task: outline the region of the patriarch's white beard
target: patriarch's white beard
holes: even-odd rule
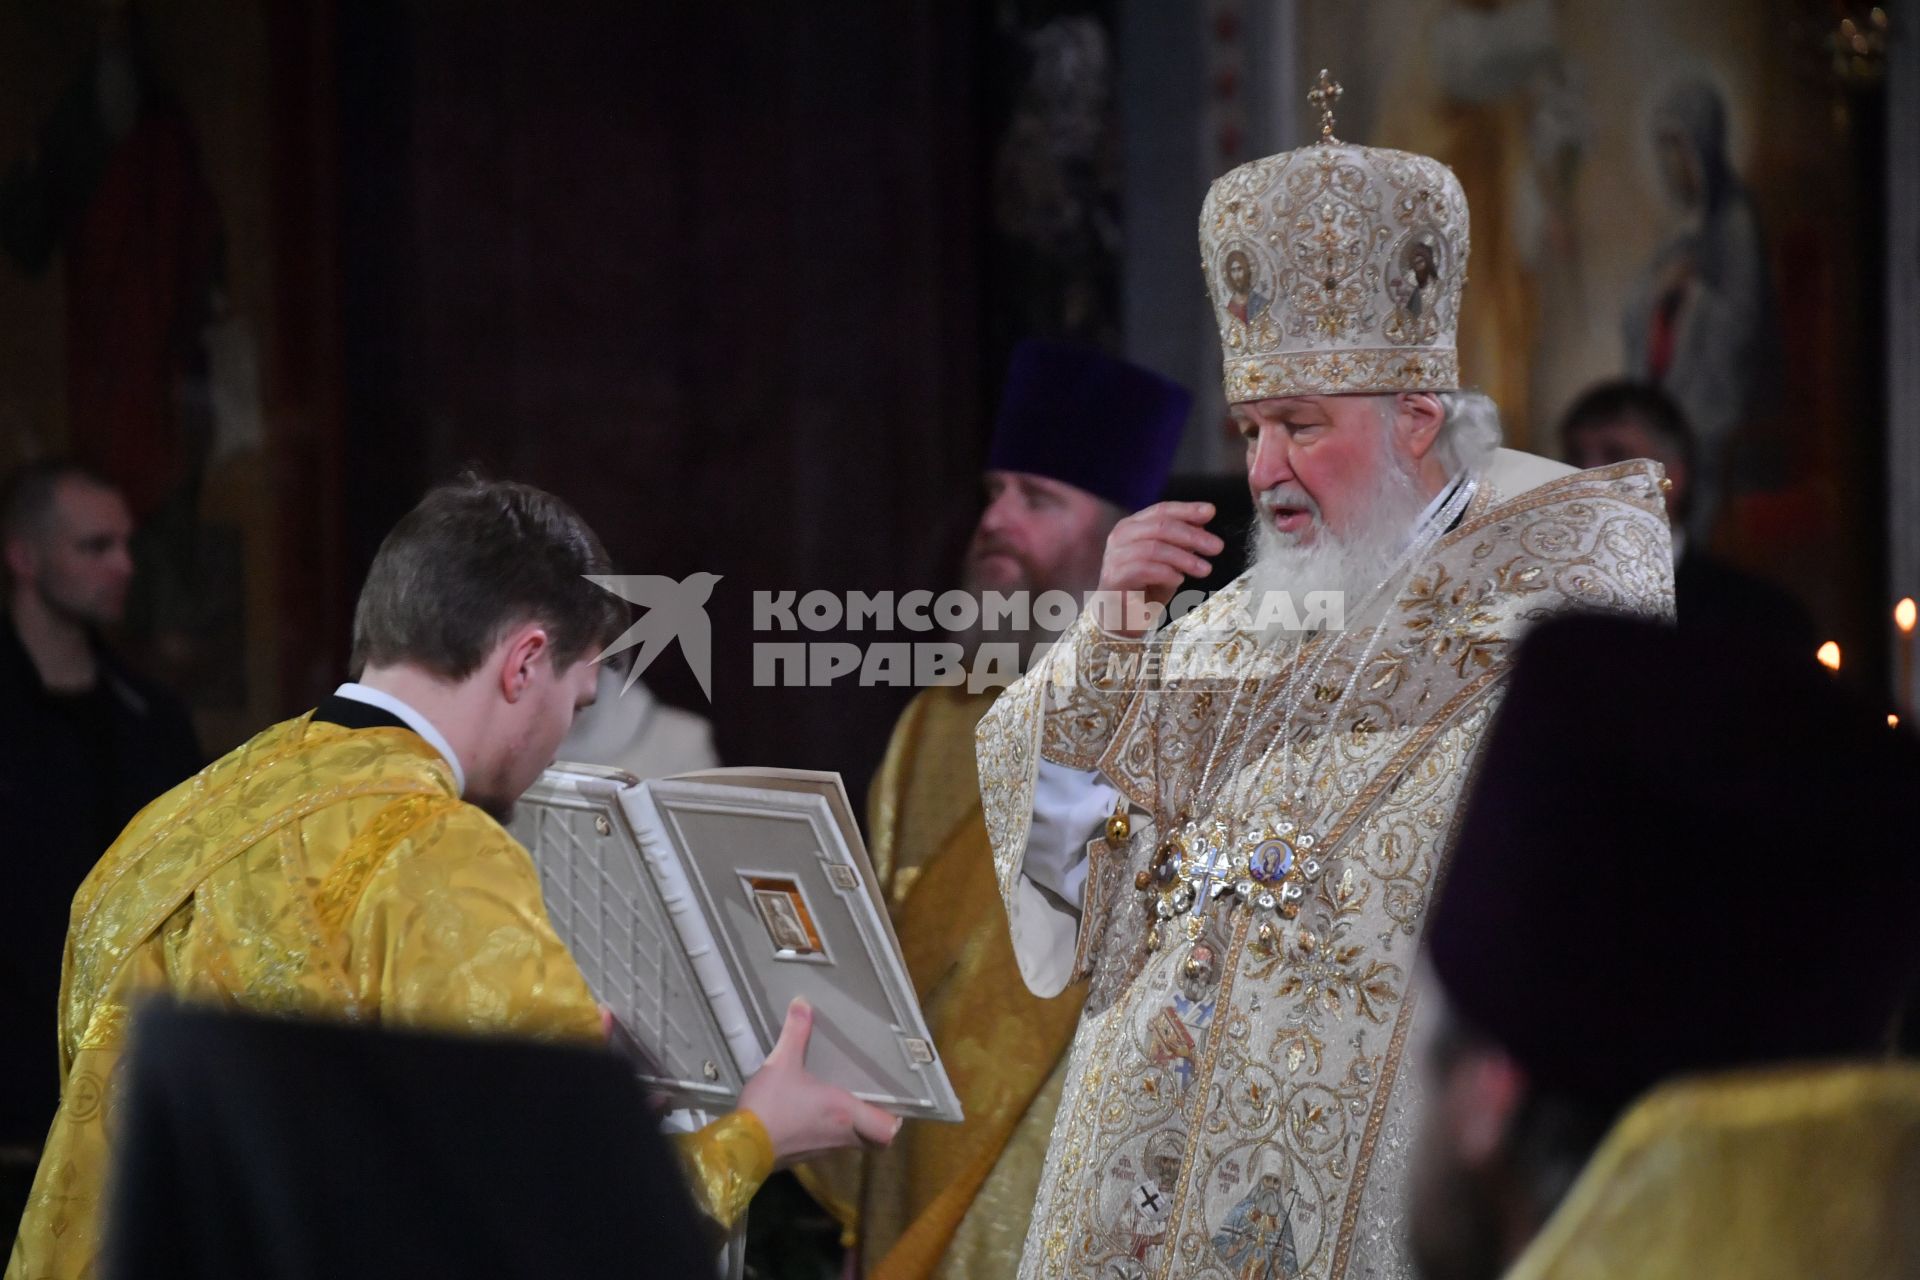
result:
[[[1315,501],[1296,485],[1276,486],[1260,496],[1253,532],[1249,585],[1255,618],[1268,592],[1288,592],[1295,604],[1305,630],[1319,630],[1336,620],[1348,627],[1356,623],[1369,595],[1395,565],[1414,534],[1413,524],[1430,499],[1420,491],[1413,469],[1383,447],[1362,527],[1337,536],[1327,525]],[[1274,527],[1270,511],[1274,505],[1304,507],[1313,519],[1306,536],[1286,534]],[[1301,607],[1309,592],[1340,592],[1343,607],[1329,615]],[[1260,632],[1263,643],[1285,644],[1300,634],[1275,625]]]

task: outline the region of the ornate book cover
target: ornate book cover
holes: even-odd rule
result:
[[[811,1072],[899,1115],[958,1121],[962,1112],[922,1017],[843,786],[837,774],[767,769],[712,770],[642,783],[617,770],[561,763],[549,770],[518,804],[512,828],[538,865],[550,916],[593,988],[642,1049],[642,1077],[658,1091],[703,1111],[725,1110],[772,1047],[791,998],[804,995],[817,1011],[807,1062]]]

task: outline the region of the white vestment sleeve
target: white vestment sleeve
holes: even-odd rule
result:
[[[1094,772],[1077,770],[1041,759],[1037,763],[1029,837],[1008,903],[1012,941],[1023,979],[1035,995],[1047,998],[1060,993],[1072,980],[1082,901],[1089,868],[1087,843],[1100,834],[1120,795]]]
[[[1107,688],[1106,659],[1097,670],[1092,649],[1144,649],[1142,642],[1113,640],[1097,632],[1090,614],[1083,614],[1057,645],[992,703],[976,730],[976,756],[983,815],[993,852],[995,878],[1008,914],[1011,941],[1024,982],[1035,995],[1048,999],[1071,984],[1081,956],[1084,900],[1106,915],[1086,850],[1122,796],[1091,769],[1103,745],[1074,734],[1092,722],[1118,724],[1136,693],[1128,687]],[[1061,717],[1052,747],[1059,759],[1047,757],[1047,726]]]
[[[1121,794],[1101,780],[1099,773],[1074,769],[1042,759],[1038,764],[1034,790],[1034,811],[1022,868],[1025,876],[1076,908],[1081,905],[1089,867],[1087,843],[1102,834],[1106,820],[1114,811]]]

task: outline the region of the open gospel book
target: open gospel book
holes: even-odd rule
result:
[[[923,1018],[839,775],[779,769],[717,769],[641,783],[622,771],[561,762],[548,770],[518,804],[511,830],[535,857],[550,917],[597,995],[644,1050],[642,1076],[656,1091],[709,1113],[729,1109],[777,1039],[790,999],[803,995],[817,1011],[806,1063],[810,1072],[898,1115],[958,1121],[962,1113]]]

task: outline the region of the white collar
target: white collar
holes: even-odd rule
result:
[[[1409,544],[1419,536],[1421,530],[1440,513],[1441,509],[1453,495],[1466,478],[1467,472],[1463,470],[1448,481],[1423,510],[1411,526],[1408,539]]]
[[[406,702],[387,692],[355,682],[342,683],[335,691],[335,695],[384,710],[397,717],[442,755],[453,773],[457,792],[464,796],[466,781],[463,766],[447,739],[430,720]]]

